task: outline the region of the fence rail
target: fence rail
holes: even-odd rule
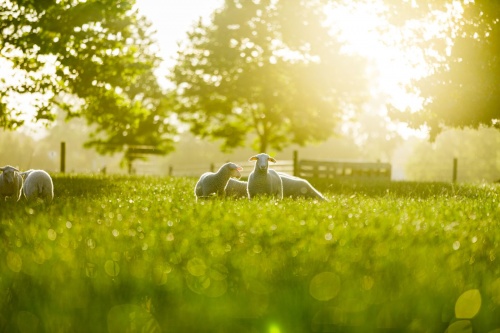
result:
[[[347,162],[331,161],[309,160],[301,160],[295,163],[298,165],[294,174],[297,176],[308,179],[314,179],[361,180],[391,180],[391,164],[387,163],[373,162]]]

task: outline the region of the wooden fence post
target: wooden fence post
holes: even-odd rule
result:
[[[453,160],[453,172],[452,181],[454,184],[457,180],[458,168],[458,160],[459,159],[455,158]]]
[[[300,173],[299,167],[298,156],[298,152],[299,151],[295,150],[293,152],[293,175],[297,177],[299,177]]]
[[[60,171],[61,173],[65,173],[65,169],[66,162],[65,164],[66,154],[66,146],[65,142],[61,142],[60,149]]]

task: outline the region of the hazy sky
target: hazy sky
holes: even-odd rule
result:
[[[167,82],[161,78],[166,75],[168,69],[174,65],[172,58],[176,54],[177,48],[177,42],[185,38],[187,32],[194,23],[201,17],[208,18],[212,12],[223,4],[223,0],[183,0],[179,1],[169,0],[165,1],[151,0],[138,0],[136,2],[140,12],[148,18],[153,24],[157,32],[156,36],[159,43],[161,57],[165,60],[158,74],[163,84]]]

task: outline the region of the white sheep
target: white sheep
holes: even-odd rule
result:
[[[2,172],[0,175],[0,197],[3,201],[7,197],[12,197],[16,202],[20,199],[22,187],[23,187],[23,179],[19,172],[17,168],[8,165],[0,168]]]
[[[299,198],[299,197],[316,199],[324,201],[328,200],[306,180],[302,178],[286,174],[287,173],[278,172],[278,173],[282,180],[283,186],[283,197]]]
[[[240,172],[243,168],[233,163],[229,162],[221,166],[216,173],[212,172],[207,172],[201,175],[197,183],[196,183],[194,192],[197,199],[200,198],[206,198],[214,194],[221,197],[225,194],[224,190],[229,179],[233,177],[240,178],[241,176]]]
[[[248,161],[256,161],[254,169],[250,174],[248,178],[247,190],[249,199],[259,195],[270,195],[279,199],[283,199],[283,186],[281,178],[275,170],[269,168],[269,161],[276,163],[275,159],[264,153],[259,154],[251,157]]]
[[[53,182],[51,177],[46,171],[42,170],[29,170],[21,173],[22,176],[26,176],[23,188],[23,192],[25,197],[28,201],[32,201],[37,199],[41,199],[44,203],[49,204],[51,203],[54,197],[54,189]]]
[[[247,189],[248,182],[244,181],[237,180],[232,178],[230,178],[225,188],[225,193],[226,197],[239,198],[247,197],[248,196]]]

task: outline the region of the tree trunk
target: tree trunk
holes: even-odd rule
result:
[[[259,153],[268,153],[266,152],[268,144],[267,137],[267,135],[266,135],[259,136],[259,138],[260,143],[259,146]]]

